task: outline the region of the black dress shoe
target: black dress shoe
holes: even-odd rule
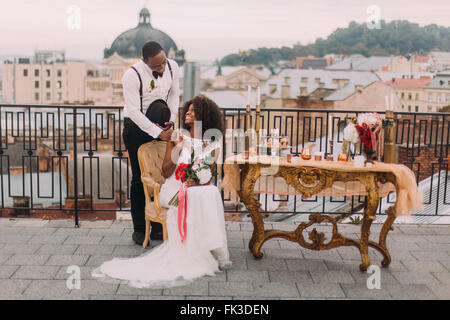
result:
[[[162,231],[158,231],[156,232],[152,232],[150,235],[150,239],[153,240],[161,240],[162,242],[163,238],[163,233]]]
[[[132,240],[138,245],[142,246],[144,242],[145,238],[145,234],[142,232],[135,231],[132,235]]]

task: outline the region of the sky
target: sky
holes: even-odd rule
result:
[[[0,55],[32,55],[35,50],[66,50],[66,58],[73,59],[102,60],[104,48],[109,48],[116,37],[121,33],[137,26],[139,11],[145,6],[150,10],[152,26],[168,34],[176,43],[179,48],[185,50],[187,60],[214,60],[239,51],[264,47],[291,46],[296,43],[307,44],[315,41],[318,37],[325,38],[336,29],[346,27],[350,21],[367,22],[374,13],[366,11],[372,4],[379,8],[380,18],[389,21],[401,19],[417,23],[422,26],[433,23],[444,26],[450,26],[450,1],[444,0],[315,0],[311,1],[295,0],[161,0],[31,0],[0,0]],[[79,10],[79,16],[73,9]]]

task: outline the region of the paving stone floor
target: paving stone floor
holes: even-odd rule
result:
[[[381,289],[368,289],[367,280],[372,275],[359,272],[360,256],[356,247],[344,247],[320,252],[304,249],[294,243],[281,239],[270,240],[263,245],[264,258],[256,261],[247,248],[252,231],[252,224],[247,222],[227,222],[228,243],[233,266],[214,277],[206,277],[186,286],[156,290],[132,288],[126,285],[105,283],[92,278],[90,272],[101,263],[114,257],[134,257],[146,251],[131,241],[132,227],[131,221],[80,221],[80,228],[75,229],[73,220],[0,219],[0,299],[166,299],[198,300],[217,299],[390,299],[450,299],[450,225],[397,225],[388,235],[388,245],[393,259],[389,269],[381,268]],[[68,289],[66,282],[69,276],[68,268],[73,265],[79,266],[81,271],[81,290]],[[338,227],[342,235],[358,237],[359,226],[343,224]],[[271,223],[266,223],[266,228],[293,230],[297,226],[293,223]],[[381,266],[382,257],[376,250],[369,249],[372,264]],[[381,224],[373,224],[371,238],[376,239],[381,228]],[[330,236],[331,226],[318,226],[318,230]],[[162,243],[154,241],[152,247]]]

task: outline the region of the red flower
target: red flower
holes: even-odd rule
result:
[[[189,166],[188,164],[182,163],[177,167],[175,174],[175,176],[177,180],[181,180],[184,183],[186,180],[186,173],[185,168],[188,168]]]

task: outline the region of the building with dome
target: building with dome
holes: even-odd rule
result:
[[[101,75],[110,77],[112,88],[112,104],[123,104],[123,90],[121,81],[124,73],[142,57],[142,48],[147,41],[156,41],[162,46],[168,58],[175,60],[181,67],[185,61],[185,54],[184,50],[179,50],[172,38],[165,33],[152,27],[150,20],[150,13],[147,8],[143,8],[139,14],[139,18],[137,27],[126,31],[119,35],[113,42],[110,48],[104,49],[104,57],[100,69]]]
[[[110,48],[104,50],[104,58],[107,58],[116,53],[123,58],[139,58],[142,56],[141,51],[145,43],[149,41],[156,41],[162,46],[168,57],[176,61],[181,66],[185,61],[185,54],[184,50],[179,50],[172,38],[165,33],[152,27],[150,20],[150,13],[147,8],[143,8],[140,12],[139,19],[137,27],[126,31],[119,35],[113,42]]]

